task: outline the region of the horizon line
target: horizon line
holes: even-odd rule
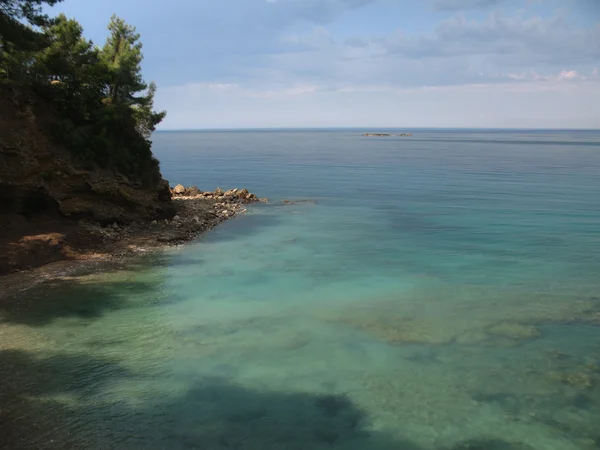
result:
[[[171,132],[194,131],[263,131],[312,130],[320,130],[324,131],[331,130],[361,130],[367,132],[383,131],[392,130],[396,131],[401,130],[496,130],[502,130],[511,131],[515,130],[522,131],[600,131],[600,128],[552,128],[530,127],[407,127],[403,128],[395,127],[383,127],[379,128],[373,127],[216,127],[212,128],[180,128],[158,129],[153,132]]]

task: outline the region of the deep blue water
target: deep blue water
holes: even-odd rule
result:
[[[2,311],[4,336],[22,342],[4,353],[7,363],[32,376],[26,404],[41,404],[48,415],[59,417],[60,429],[30,434],[31,446],[69,439],[87,448],[144,449],[408,449],[564,450],[600,448],[600,131],[400,130],[414,133],[412,137],[362,138],[362,130],[255,131],[158,132],[153,138],[155,153],[170,184],[196,185],[202,189],[245,187],[270,201],[223,225],[196,242],[139,261],[128,269],[96,274],[27,294],[17,310]],[[284,205],[282,199],[310,201]]]

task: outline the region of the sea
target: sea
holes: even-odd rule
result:
[[[567,130],[323,129],[295,130],[161,131],[153,135],[153,150],[170,184],[196,185],[202,190],[244,188],[269,199],[190,243],[133,259],[128,265],[40,284],[0,308],[0,375],[0,448],[24,448],[267,450],[590,450],[600,448],[600,131]],[[363,137],[364,132],[409,133],[413,136]]]

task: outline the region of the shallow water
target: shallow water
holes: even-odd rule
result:
[[[129,269],[54,282],[0,307],[0,374],[6,382],[0,390],[0,419],[6,448],[179,449],[324,449],[563,450],[600,448],[600,206],[600,132],[466,131],[414,130],[411,138],[362,138],[359,131],[168,132],[155,134],[155,151],[169,180],[204,187],[245,187],[272,200],[227,223],[192,244],[139,259]],[[312,201],[283,206],[281,199],[307,199]]]

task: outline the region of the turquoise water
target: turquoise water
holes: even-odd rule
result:
[[[413,130],[413,137],[363,138],[360,130],[320,131],[162,132],[154,136],[154,150],[170,183],[196,184],[202,189],[245,187],[272,201],[249,209],[247,215],[228,222],[194,243],[138,259],[128,268],[54,282],[1,306],[0,374],[7,383],[0,390],[0,420],[7,448],[45,448],[140,449],[247,449],[566,450],[600,448],[600,176],[600,131],[483,131]],[[281,199],[310,201],[283,205]]]

